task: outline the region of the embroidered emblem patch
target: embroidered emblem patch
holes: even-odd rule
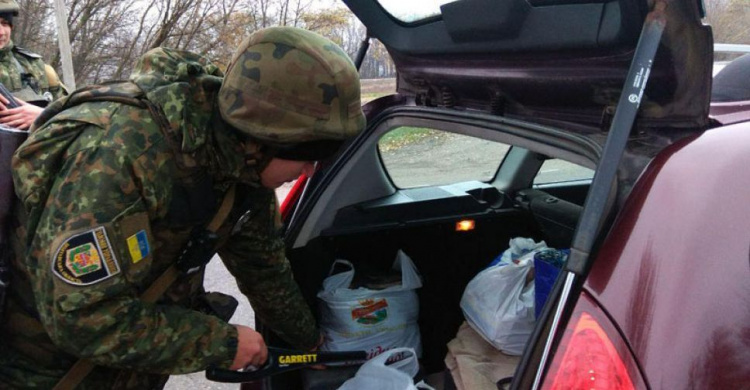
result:
[[[98,250],[89,242],[71,249],[67,250],[65,256],[65,264],[67,269],[71,270],[74,275],[78,277],[94,272],[102,268],[101,259]]]
[[[137,263],[144,258],[150,253],[150,248],[145,230],[140,230],[139,232],[127,238],[127,244],[132,261],[134,264]]]
[[[92,230],[70,237],[58,248],[52,262],[52,270],[54,274],[67,283],[75,285],[90,285],[106,279],[120,272],[119,265],[112,249],[104,227],[99,227]]]

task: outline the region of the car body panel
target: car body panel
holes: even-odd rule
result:
[[[747,363],[750,340],[750,211],[747,204],[750,179],[746,169],[750,164],[750,122],[707,131],[693,140],[685,140],[668,148],[655,158],[638,182],[593,265],[585,286],[621,329],[652,388],[675,389],[696,388],[727,389],[738,388],[750,382],[750,367]]]
[[[723,125],[728,125],[743,122],[750,121],[750,100],[745,101],[727,102],[712,102],[710,106],[710,117]]]

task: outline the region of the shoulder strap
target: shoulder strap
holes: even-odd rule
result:
[[[181,273],[175,265],[171,265],[141,294],[140,299],[148,303],[152,303],[158,301],[168,289],[179,277]],[[65,390],[74,389],[91,371],[96,365],[87,359],[79,359],[55,386],[52,390]],[[219,209],[205,229],[215,233],[226,220],[232,210],[234,202],[236,190],[236,185],[232,185],[225,196]]]
[[[136,84],[128,81],[114,81],[86,87],[78,89],[66,97],[59,99],[48,105],[45,109],[37,118],[34,123],[34,128],[39,127],[53,118],[54,116],[67,109],[87,102],[102,101],[107,101],[121,103],[142,108],[147,108],[148,106],[145,94]],[[159,124],[166,122],[155,117]],[[149,109],[153,115],[160,115],[149,108]]]

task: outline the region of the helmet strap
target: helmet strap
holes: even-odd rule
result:
[[[274,157],[276,153],[276,149],[267,145],[262,144],[249,138],[245,137],[243,140],[245,152],[244,159],[247,167],[251,167],[256,171],[258,175],[263,171]]]

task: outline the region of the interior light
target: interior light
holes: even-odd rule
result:
[[[456,231],[469,231],[474,230],[475,226],[475,222],[474,220],[470,220],[466,219],[468,220],[462,220],[457,222],[456,225]]]

